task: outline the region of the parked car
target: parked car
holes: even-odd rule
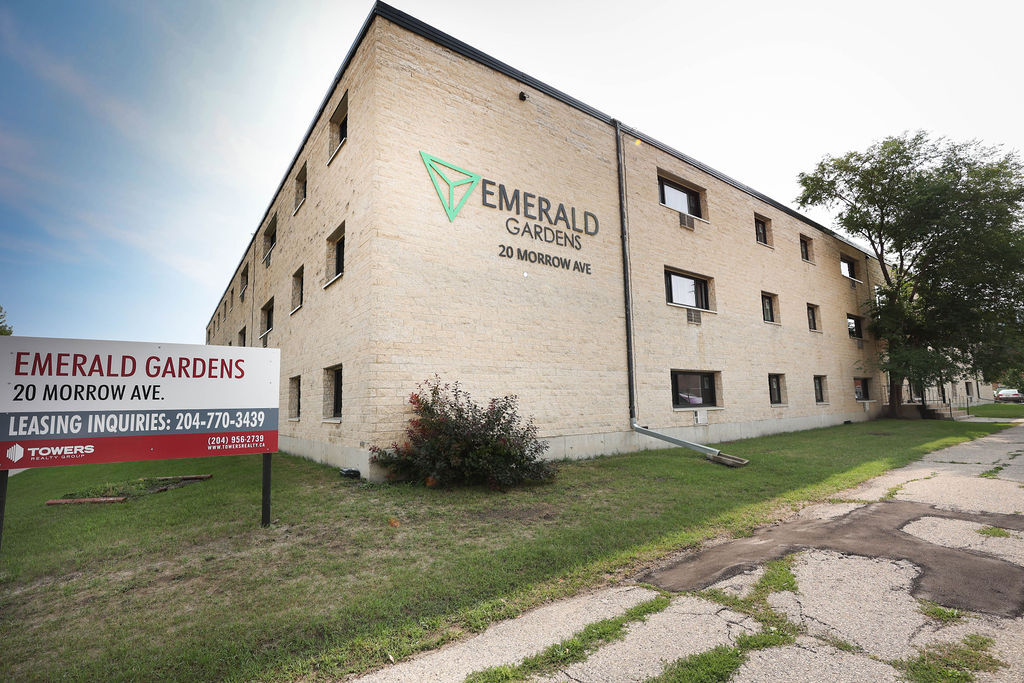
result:
[[[1006,402],[1021,403],[1024,398],[1020,392],[1016,389],[1001,389],[996,392],[995,399],[998,402]]]

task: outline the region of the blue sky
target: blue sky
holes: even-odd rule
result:
[[[1,1],[0,6],[0,302],[19,335],[202,343],[205,326],[339,64],[371,7],[369,0],[266,2],[167,0]],[[954,2],[768,3],[590,2],[582,15],[576,3],[396,0],[391,4],[786,203],[798,193],[795,177],[825,154],[860,148],[887,134],[922,128],[956,139],[974,138],[1024,151],[1021,29],[1024,13],[1017,2]],[[811,211],[812,217],[828,223],[828,214]]]

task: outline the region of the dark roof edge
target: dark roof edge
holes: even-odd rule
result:
[[[605,123],[613,126],[615,120],[603,112],[443,32],[408,14],[378,0],[372,8],[340,66],[269,203],[224,291],[228,291],[234,276],[244,261],[271,209],[336,88],[369,30],[374,19],[378,16],[478,63],[501,73]],[[791,208],[641,132],[624,125],[622,129],[629,134],[821,231],[872,257],[864,248]],[[208,321],[207,328],[217,314],[223,294]]]

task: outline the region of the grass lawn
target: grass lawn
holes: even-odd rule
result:
[[[1005,418],[1020,418],[1024,417],[1024,404],[1004,403],[993,403],[991,404],[986,404],[971,406],[969,411],[971,415],[982,417]]]
[[[441,643],[552,598],[628,576],[647,561],[722,533],[743,534],[806,501],[820,500],[930,451],[1000,430],[1007,425],[937,421],[876,421],[730,443],[724,451],[752,460],[745,468],[731,469],[704,461],[698,454],[674,449],[563,464],[555,482],[497,494],[483,489],[439,490],[407,485],[381,485],[341,479],[335,469],[287,456],[274,456],[272,527],[260,529],[260,456],[45,468],[11,477],[0,567],[0,680],[57,679],[283,679],[336,676],[367,669]],[[140,477],[211,473],[209,480],[111,505],[44,507],[46,499]]]

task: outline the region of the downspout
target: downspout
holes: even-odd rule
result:
[[[643,435],[655,438],[702,453],[708,460],[733,467],[738,467],[748,464],[748,460],[734,456],[726,455],[717,449],[673,437],[647,428],[638,424],[637,420],[633,336],[633,325],[631,301],[630,270],[628,239],[628,218],[626,204],[625,159],[622,144],[622,127],[619,120],[614,119],[616,143],[620,223],[623,275],[626,336],[627,371],[630,423],[633,430]]]
[[[631,425],[636,425],[636,400],[631,298],[630,271],[628,240],[625,175],[624,169],[625,163],[621,139],[622,135],[622,128],[619,120],[614,119],[616,142],[620,227],[623,275],[625,318],[627,382],[628,386],[629,414]]]

